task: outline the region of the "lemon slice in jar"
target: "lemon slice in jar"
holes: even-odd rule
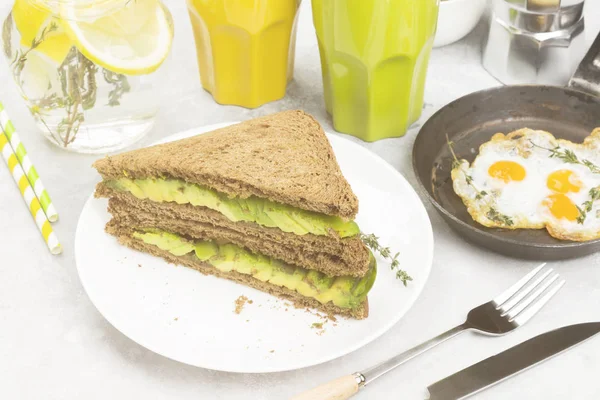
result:
[[[70,49],[74,45],[59,23],[57,19],[52,17],[52,12],[42,2],[33,0],[16,0],[13,6],[12,13],[15,25],[21,36],[20,44],[25,51],[29,50],[36,42],[35,51],[45,55],[55,62],[59,64],[64,60]]]
[[[60,10],[62,26],[82,54],[97,65],[113,72],[129,75],[138,75],[151,73],[157,69],[167,57],[173,40],[173,25],[170,15],[158,0],[129,0],[107,13],[95,17],[91,11],[94,7],[93,3],[86,7],[81,7],[66,5],[62,6]]]

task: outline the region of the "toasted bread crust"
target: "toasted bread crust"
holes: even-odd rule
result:
[[[214,275],[218,277],[225,278],[262,291],[292,302],[297,307],[303,308],[308,307],[317,309],[329,315],[334,314],[359,319],[367,318],[369,310],[368,305],[368,299],[359,307],[355,309],[344,309],[336,306],[331,303],[323,304],[314,299],[303,296],[294,291],[265,282],[256,279],[248,275],[242,274],[235,271],[227,272],[223,272],[201,261],[192,255],[188,255],[179,257],[173,255],[167,251],[162,250],[155,246],[146,244],[138,239],[131,237],[131,230],[121,227],[117,224],[113,223],[109,223],[106,228],[107,232],[117,237],[120,243],[133,249],[151,254],[155,256],[161,257],[170,263],[182,265],[192,268],[206,275]]]
[[[205,134],[174,142],[154,146],[107,157],[95,162],[94,166],[105,180],[125,176],[141,179],[160,176],[181,179],[191,183],[202,184],[220,192],[245,198],[253,195],[307,210],[338,216],[345,219],[354,219],[358,211],[358,201],[340,170],[330,144],[318,122],[311,116],[299,110],[292,110],[250,120]]]
[[[109,210],[116,222],[123,226],[134,228],[157,228],[200,239],[223,240],[246,248],[255,253],[260,253],[286,262],[290,264],[319,271],[331,276],[348,276],[363,277],[369,268],[369,251],[358,236],[341,239],[336,236],[298,235],[284,232],[276,228],[266,228],[254,223],[242,222],[231,222],[222,214],[204,207],[196,207],[188,204],[158,203],[147,200],[140,200],[127,193],[120,193],[100,183],[95,195],[109,198]]]

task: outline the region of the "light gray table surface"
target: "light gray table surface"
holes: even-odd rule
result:
[[[90,166],[96,157],[67,153],[54,147],[37,133],[31,117],[17,93],[5,63],[0,63],[0,94],[52,196],[61,218],[54,227],[64,246],[64,255],[52,256],[47,251],[5,166],[0,164],[0,399],[168,399],[187,400],[210,399],[283,399],[323,381],[364,368],[415,345],[463,321],[466,311],[508,286],[537,263],[506,258],[472,246],[455,235],[436,213],[432,206],[426,203],[434,230],[435,250],[432,273],[420,298],[402,320],[378,340],[351,354],[319,366],[291,372],[257,375],[234,374],[211,371],[180,364],[148,351],[113,328],[92,305],[78,280],[73,251],[76,224],[82,207],[99,179]],[[203,125],[243,119],[297,107],[313,114],[330,131],[331,121],[324,109],[318,52],[312,24],[310,2],[306,0],[301,7],[294,81],[289,86],[286,98],[254,110],[218,105],[200,88],[190,25],[183,0],[166,0],[175,17],[176,35],[168,77],[168,90],[161,93],[163,106],[155,129],[135,147],[143,146],[176,132]],[[568,324],[600,319],[600,255],[552,264],[568,282],[558,296],[528,325],[508,336],[494,339],[465,333],[414,360],[374,384],[356,399],[424,399],[426,386],[462,368],[542,332]],[[466,39],[432,53],[423,118],[403,138],[362,145],[384,158],[416,186],[411,164],[411,149],[420,124],[444,104],[473,91],[499,85],[480,65],[480,44],[487,25],[483,21]],[[476,396],[480,399],[600,399],[600,337]],[[600,0],[587,0],[588,43],[600,29]]]

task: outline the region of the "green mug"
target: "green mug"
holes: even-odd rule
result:
[[[421,114],[428,63],[436,29],[439,0],[312,0],[313,20],[319,45],[326,107],[333,119],[334,127],[337,131],[350,134],[369,142],[385,138],[403,136],[411,124],[418,120]]]

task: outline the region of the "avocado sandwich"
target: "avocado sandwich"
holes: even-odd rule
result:
[[[107,157],[93,163],[102,177],[94,196],[109,198],[108,209],[112,216],[106,227],[107,232],[117,237],[121,244],[209,274],[235,281],[289,300],[299,307],[312,307],[327,313],[362,319],[368,316],[367,294],[373,285],[376,275],[376,264],[373,256],[362,241],[358,225],[353,221],[358,211],[358,201],[341,172],[326,136],[316,120],[302,111],[286,111],[233,125],[194,137]]]

